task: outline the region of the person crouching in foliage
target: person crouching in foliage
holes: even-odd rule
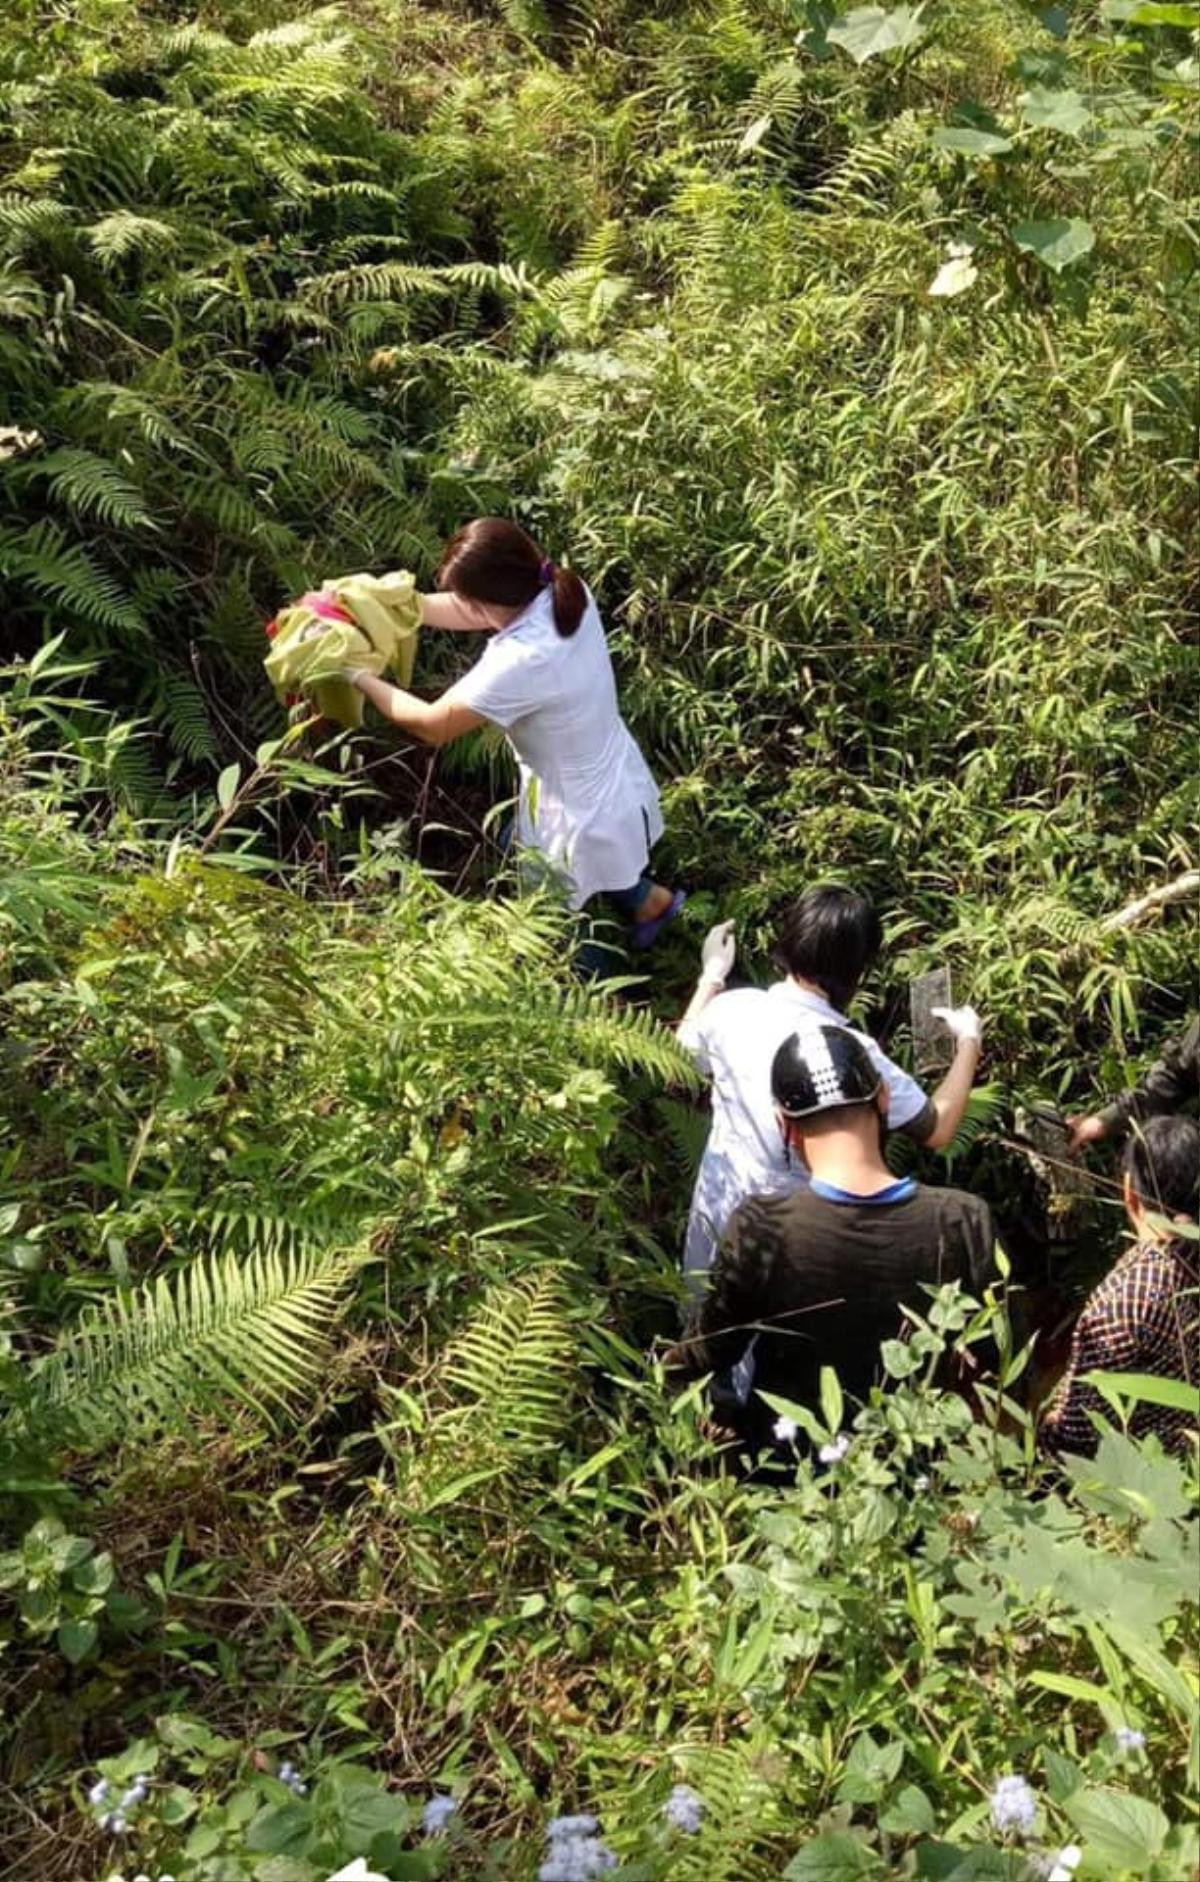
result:
[[[865,897],[841,885],[820,885],[809,890],[785,913],[774,952],[784,976],[768,989],[744,988],[722,992],[736,955],[732,923],[718,924],[704,941],[700,979],[678,1031],[679,1041],[712,1080],[712,1125],[695,1183],[685,1243],[684,1272],[699,1278],[708,1268],[736,1206],[749,1195],[785,1194],[805,1186],[809,1175],[801,1163],[785,1159],[770,1098],[770,1064],[781,1042],[799,1026],[851,1026],[845,1015],[863,976],[879,953],[883,935],[878,914]],[[890,1090],[886,1124],[932,1149],[952,1144],[966,1109],[980,1052],[981,1025],[973,1008],[935,1009],[956,1039],[953,1062],[933,1096],[889,1058],[866,1032],[855,1033]]]
[[[1200,1379],[1199,1245],[1195,1237],[1200,1206],[1200,1122],[1186,1117],[1159,1117],[1134,1130],[1124,1151],[1123,1198],[1135,1241],[1087,1300],[1076,1325],[1066,1372],[1040,1427],[1045,1448],[1090,1456],[1097,1450],[1100,1433],[1092,1415],[1110,1416],[1105,1399],[1084,1377],[1090,1371],[1142,1373],[1194,1384]],[[1134,1437],[1156,1432],[1167,1447],[1183,1452],[1198,1429],[1194,1412],[1141,1402],[1134,1409],[1128,1428]]]
[[[514,835],[518,850],[538,854],[575,911],[602,895],[630,925],[631,946],[646,949],[686,899],[648,876],[650,850],[664,829],[656,784],[636,743],[621,717],[605,632],[595,601],[578,574],[550,562],[525,530],[503,518],[480,518],[460,530],[445,549],[437,574],[438,594],[422,595],[422,621],[429,626],[489,636],[480,660],[439,698],[429,703],[365,670],[347,675],[385,717],[428,745],[443,746],[489,721],[504,729],[518,761],[520,788]],[[593,940],[587,965],[603,970],[603,952]]]
[[[1068,1120],[1069,1153],[1075,1157],[1085,1146],[1124,1135],[1133,1123],[1164,1115],[1173,1115],[1200,1096],[1200,1014],[1194,1015],[1183,1033],[1166,1044],[1160,1056],[1140,1082],[1095,1113]]]
[[[896,1179],[881,1157],[881,1126],[891,1097],[870,1052],[855,1032],[823,1023],[790,1035],[776,1051],[769,1076],[778,1130],[786,1156],[804,1165],[809,1181],[800,1191],[750,1198],[737,1207],[714,1265],[692,1337],[673,1349],[667,1363],[694,1374],[714,1374],[713,1409],[757,1453],[769,1443],[774,1416],[756,1394],[764,1392],[816,1407],[821,1367],[832,1366],[849,1395],[864,1399],[878,1375],[880,1343],[905,1333],[904,1307],[920,1312],[930,1304],[926,1288],[956,1281],[978,1298],[992,1274],[994,1238],[989,1209],[982,1199],[954,1189],[924,1187],[911,1178]]]

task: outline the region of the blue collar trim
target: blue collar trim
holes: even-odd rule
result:
[[[870,1195],[859,1195],[813,1177],[811,1181],[811,1190],[824,1199],[836,1204],[860,1204],[868,1206],[890,1204],[910,1199],[917,1193],[917,1182],[911,1177],[905,1177]]]

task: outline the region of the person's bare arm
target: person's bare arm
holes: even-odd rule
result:
[[[425,701],[379,677],[363,670],[351,675],[353,683],[384,717],[422,742],[435,747],[444,746],[485,723],[484,716],[444,696],[435,701]]]
[[[473,613],[468,613],[458,598],[451,594],[437,592],[420,595],[422,625],[450,631],[463,632],[474,632],[487,631],[488,624]]]
[[[927,1148],[946,1149],[954,1142],[966,1111],[980,1057],[981,1043],[977,1036],[959,1036],[951,1066],[932,1095],[931,1102],[937,1118],[934,1127],[923,1141]]]

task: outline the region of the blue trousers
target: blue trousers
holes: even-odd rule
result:
[[[581,979],[601,980],[623,972],[627,964],[623,957],[624,952],[616,936],[603,932],[614,924],[604,921],[603,904],[631,926],[637,910],[646,900],[654,886],[652,878],[643,874],[630,889],[605,892],[591,900],[580,913],[581,937],[576,958],[576,971]]]

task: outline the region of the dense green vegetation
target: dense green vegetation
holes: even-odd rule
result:
[[[320,1882],[358,1857],[369,1875],[532,1880],[554,1811],[595,1810],[630,1882],[1042,1875],[1074,1843],[1081,1877],[1180,1879],[1197,1874],[1196,1471],[1113,1432],[1093,1465],[1052,1480],[1036,1459],[1029,1412],[1031,1292],[1065,1303],[1120,1233],[1106,1186],[1030,1231],[1028,1167],[1009,1144],[1013,1106],[1115,1089],[1179,1021],[1195,977],[1187,911],[1105,927],[1134,896],[1195,866],[1196,5],[961,3],[849,10],[826,0],[301,6],[14,0],[0,29],[0,547],[6,599],[0,737],[0,1384],[0,1877]],[[788,895],[830,873],[869,889],[889,921],[890,959],[864,1005],[903,1051],[903,976],[943,958],[986,1017],[992,1094],[954,1168],[998,1207],[1019,1285],[975,1307],[943,1298],[890,1365],[896,1390],[853,1408],[827,1379],[818,1437],[854,1432],[845,1464],[764,1486],[716,1469],[695,1395],[675,1398],[651,1355],[673,1324],[679,1232],[703,1119],[671,1033],[708,918],[736,915],[751,974]],[[489,811],[508,775],[487,738],[432,758],[395,740],[286,738],[261,673],[262,619],[314,578],[352,567],[431,566],[450,529],[481,511],[513,513],[592,581],[609,616],[627,713],[665,786],[661,873],[690,886],[689,919],[634,1005],[577,986],[557,909],[494,891]],[[929,1381],[942,1348],[991,1337],[1002,1355],[984,1423]],[[1034,1828],[1000,1832],[988,1796],[1014,1771],[1037,1792]],[[677,1782],[706,1801],[698,1833],[663,1819]],[[436,688],[460,654],[426,636],[418,681]],[[431,1790],[461,1799],[445,1832],[422,1833]],[[140,1773],[124,1837],[100,1825]]]

